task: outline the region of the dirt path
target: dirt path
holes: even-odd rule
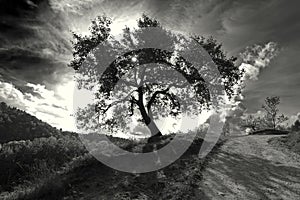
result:
[[[300,199],[300,156],[290,152],[283,152],[268,144],[268,139],[279,136],[267,136],[250,136],[231,138],[222,146],[219,153],[214,156],[203,173],[203,180],[201,184],[201,191],[202,189],[201,199],[228,199],[232,200],[237,199],[241,200],[246,199],[273,199],[296,200]]]

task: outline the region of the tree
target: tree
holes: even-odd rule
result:
[[[254,117],[256,116],[249,114],[246,118],[242,120],[241,125],[241,126],[245,128],[249,128],[253,131],[256,131],[260,129],[262,125],[262,120],[264,120],[259,117]]]
[[[265,116],[266,124],[269,128],[270,127],[275,130],[281,123],[289,119],[284,115],[283,114],[279,115],[279,111],[278,106],[280,103],[280,99],[278,96],[274,96],[272,97],[267,97],[265,100],[265,104],[261,107],[265,110],[266,114]]]
[[[154,121],[160,117],[171,116],[178,117],[182,112],[190,114],[197,113],[204,107],[208,107],[210,99],[209,91],[203,78],[195,67],[184,58],[174,52],[170,52],[162,49],[150,48],[137,49],[136,46],[141,43],[151,46],[154,41],[160,46],[162,42],[166,46],[175,46],[186,39],[171,32],[164,29],[157,20],[152,19],[145,15],[138,21],[138,29],[132,30],[126,27],[123,31],[123,39],[116,39],[109,35],[110,30],[109,26],[111,22],[107,17],[100,17],[92,21],[92,25],[90,29],[91,34],[88,36],[82,36],[74,33],[74,40],[73,44],[74,50],[73,54],[74,58],[70,64],[81,76],[78,77],[79,86],[88,89],[93,89],[97,88],[95,93],[96,103],[88,108],[78,110],[77,119],[82,122],[80,125],[87,127],[94,111],[97,113],[97,126],[104,127],[113,132],[117,132],[121,128],[127,127],[129,118],[135,116],[149,128],[151,133],[151,139],[161,135],[161,132]],[[192,40],[196,41],[198,45],[206,50],[216,64],[221,75],[227,95],[231,97],[234,93],[233,86],[238,83],[242,75],[242,73],[234,63],[236,58],[232,57],[228,58],[222,50],[222,45],[212,38],[206,39],[195,35]],[[119,56],[108,66],[102,66],[109,57],[116,52]],[[150,27],[158,27],[152,33]],[[121,53],[124,49],[128,51],[124,54]],[[99,43],[102,47],[98,47]]]
[[[296,120],[294,124],[291,126],[291,130],[295,132],[300,131],[300,121],[298,120]]]

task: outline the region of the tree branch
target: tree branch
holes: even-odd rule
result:
[[[131,95],[130,104],[130,111],[129,116],[133,116],[134,114],[134,104],[137,104],[137,100],[132,96]]]
[[[150,110],[152,105],[154,102],[156,98],[159,94],[166,94],[167,92],[170,88],[169,87],[164,90],[155,91],[154,93],[147,104],[147,109],[149,113],[149,109]]]
[[[130,102],[132,99],[135,104],[136,102],[136,101],[134,97],[132,96],[131,96],[133,92],[135,92],[138,90],[134,90],[130,92],[127,96],[122,99],[115,101],[110,104],[104,109],[103,110],[102,106],[98,107],[100,106],[96,105],[96,112],[99,111],[101,111],[103,115],[104,114],[111,108],[111,107],[123,102],[128,100],[129,97],[131,97],[131,98]]]

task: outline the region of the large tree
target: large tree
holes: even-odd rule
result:
[[[121,128],[128,127],[128,119],[133,116],[139,116],[138,120],[146,125],[150,130],[151,134],[151,138],[162,135],[155,122],[156,119],[170,115],[175,117],[183,113],[192,115],[200,112],[203,107],[208,107],[210,100],[210,96],[209,91],[202,74],[189,61],[172,51],[165,50],[163,46],[170,46],[175,47],[187,39],[163,28],[158,21],[147,16],[143,15],[138,21],[138,28],[132,30],[126,27],[123,31],[122,38],[115,38],[109,35],[111,21],[105,17],[99,17],[92,21],[92,25],[90,28],[90,35],[84,36],[74,33],[74,58],[70,65],[79,73],[78,80],[79,86],[88,89],[94,89],[96,99],[95,104],[87,108],[79,110],[77,115],[81,126],[91,128],[90,121],[93,112],[97,113],[97,120],[93,122],[99,127],[110,129],[112,132],[117,131]],[[237,58],[231,57],[228,58],[222,50],[222,45],[212,38],[207,39],[198,36],[194,36],[190,38],[198,45],[206,50],[216,65],[221,75],[227,96],[233,96],[235,91],[233,88],[240,80],[242,73],[234,63]],[[137,48],[140,44],[152,46],[155,43],[163,48]],[[108,66],[101,66],[115,54],[118,54]],[[156,27],[153,33],[151,27]]]

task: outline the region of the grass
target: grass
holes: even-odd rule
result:
[[[100,199],[167,199],[176,197],[178,199],[190,199],[196,196],[197,184],[201,178],[201,171],[205,164],[205,160],[199,159],[198,153],[203,140],[197,137],[192,144],[182,157],[167,167],[158,171],[142,174],[130,174],[114,170],[95,160],[89,153],[75,157],[54,170],[49,170],[48,165],[40,165],[36,166],[37,173],[30,174],[32,179],[23,180],[9,190],[3,191],[0,195],[0,199],[65,199],[77,199],[80,197],[90,199],[93,195]],[[127,150],[134,152],[144,152],[147,145],[146,140],[139,141],[114,138],[110,138],[114,143]],[[168,143],[174,135],[164,136],[157,146],[160,148]],[[183,138],[190,139],[186,134]],[[49,150],[54,148],[47,148]]]
[[[300,154],[300,131],[292,131],[287,135],[282,137],[276,138],[274,138],[269,141],[270,143],[276,146],[279,146],[285,148],[298,154]]]

